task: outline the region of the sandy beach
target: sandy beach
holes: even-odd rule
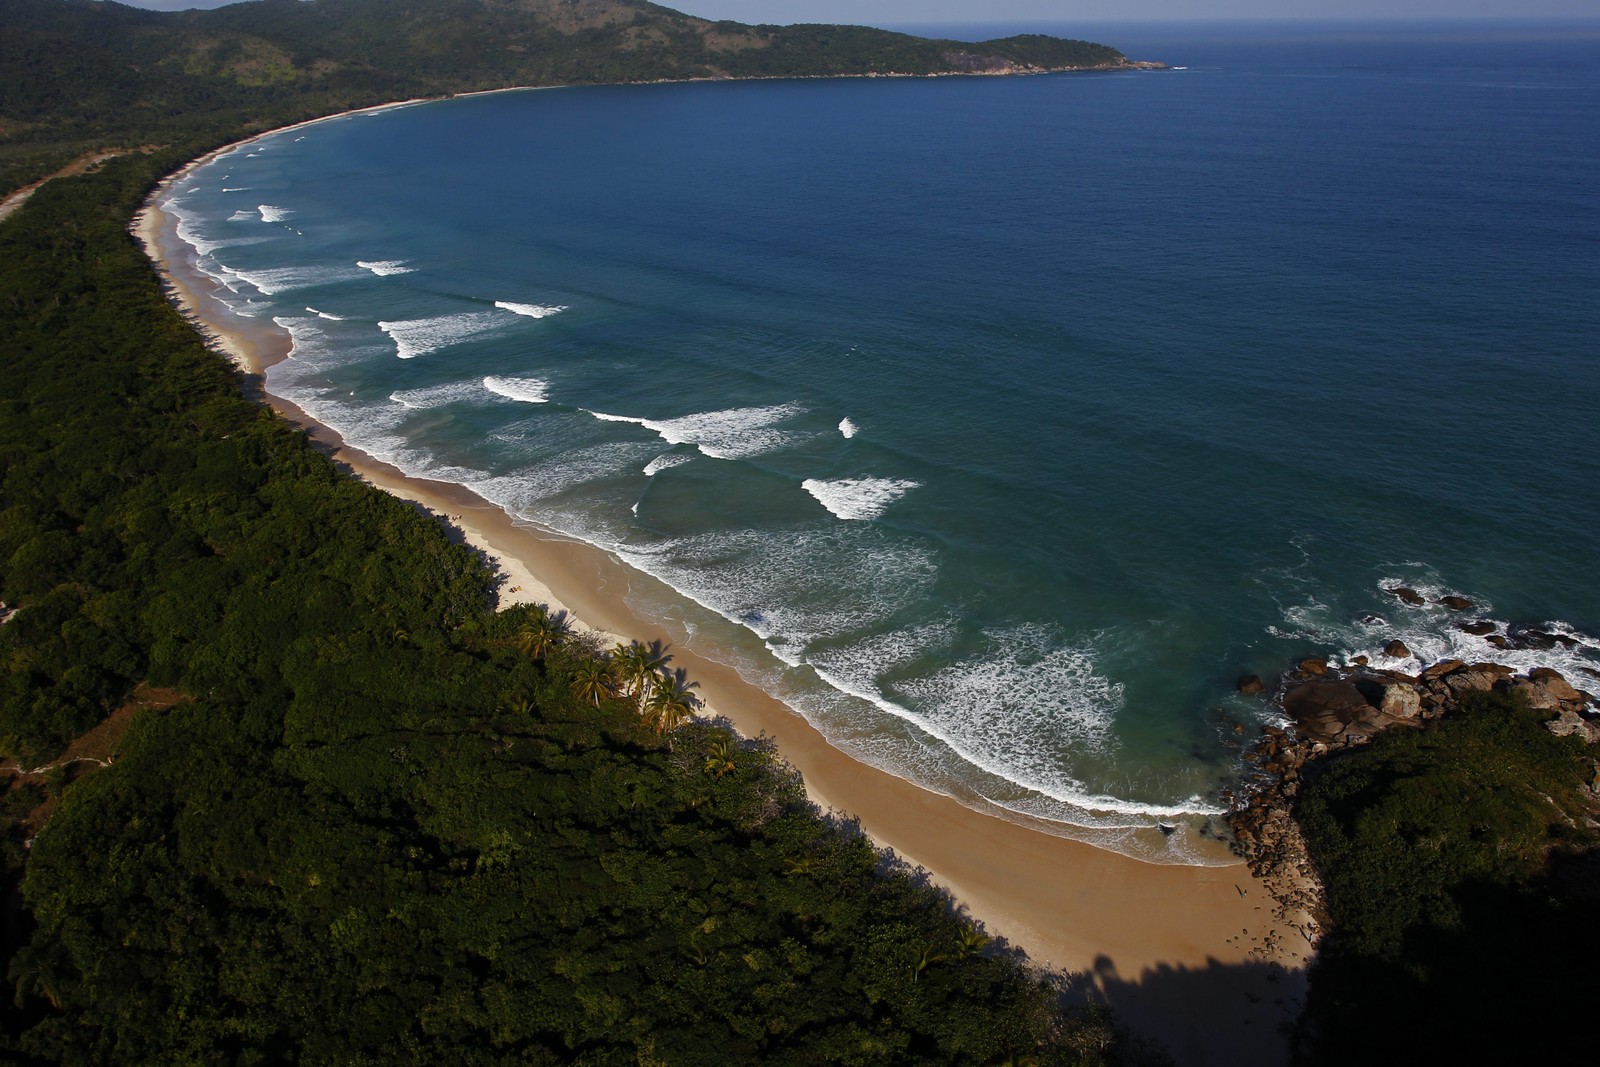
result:
[[[800,771],[816,804],[857,821],[875,842],[929,872],[974,918],[1042,964],[1076,973],[1075,989],[1108,1000],[1132,1030],[1161,1044],[1182,1064],[1273,1064],[1288,1059],[1283,1027],[1298,1015],[1308,943],[1297,929],[1274,918],[1275,903],[1265,886],[1217,846],[1218,866],[1154,865],[1000,819],[854,760],[827,742],[803,717],[717,660],[715,649],[673,645],[673,664],[699,683],[710,713],[723,716],[747,736],[770,735],[783,756]],[[629,604],[673,598],[660,583],[599,549],[522,523],[460,486],[413,478],[360,452],[265,390],[260,398],[307,431],[355,475],[448,519],[504,571],[501,602],[539,601],[616,640],[675,640],[664,620],[641,617]],[[259,384],[267,367],[289,356],[290,337],[271,323],[233,316],[159,207],[168,187],[161,187],[136,222],[136,233],[167,283],[170,296],[203,334]]]

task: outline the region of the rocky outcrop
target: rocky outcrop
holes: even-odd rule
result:
[[[1280,914],[1310,915],[1307,937],[1313,941],[1324,916],[1320,884],[1292,811],[1305,773],[1314,773],[1317,760],[1368,742],[1382,730],[1420,727],[1446,714],[1468,693],[1495,691],[1523,694],[1534,709],[1552,713],[1545,725],[1555,734],[1575,736],[1600,747],[1600,715],[1593,695],[1575,687],[1558,672],[1544,667],[1519,676],[1506,665],[1449,660],[1433,664],[1416,676],[1365,667],[1308,671],[1306,660],[1289,676],[1276,700],[1290,721],[1288,728],[1269,726],[1247,757],[1249,770],[1241,793],[1226,798],[1236,849],[1278,899]],[[1593,789],[1600,795],[1599,771]]]

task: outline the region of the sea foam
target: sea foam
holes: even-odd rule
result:
[[[243,270],[219,264],[220,268],[229,276],[247,283],[263,295],[272,296],[293,290],[346,282],[362,276],[346,267],[328,266],[302,266]]]
[[[828,510],[840,519],[851,520],[870,520],[880,517],[890,505],[921,484],[913,481],[899,479],[866,477],[831,480],[807,479],[802,483],[804,488]]]
[[[440,316],[414,320],[380,321],[377,326],[395,342],[397,357],[404,359],[410,359],[466,341],[491,331],[501,324],[498,316],[490,312],[469,312],[452,315]]]
[[[858,432],[858,426],[850,418],[846,417],[838,424],[839,431],[844,438],[849,439],[853,438]]]
[[[380,277],[384,277],[415,272],[416,268],[407,266],[405,260],[387,260],[385,261],[358,261],[357,266]]]
[[[533,318],[542,318],[551,316],[567,310],[566,306],[550,306],[502,301],[496,301],[495,306],[522,316]]]
[[[468,401],[485,401],[485,391],[477,380],[468,380],[409,390],[398,390],[391,393],[389,399],[405,407],[415,410],[426,410],[452,403]]]
[[[643,473],[647,476],[653,476],[660,471],[692,461],[691,457],[680,453],[665,453],[654,457],[643,469]]]
[[[500,396],[521,402],[543,404],[549,401],[549,383],[543,379],[488,376],[483,379],[482,384],[485,389]]]
[[[798,437],[794,432],[778,428],[778,424],[802,414],[805,409],[794,403],[772,406],[725,409],[660,420],[590,411],[593,417],[606,421],[633,423],[651,430],[671,444],[692,444],[706,456],[722,459],[747,458],[777,450],[790,444]]]
[[[263,204],[257,207],[262,222],[272,223],[283,222],[293,213],[290,209]]]

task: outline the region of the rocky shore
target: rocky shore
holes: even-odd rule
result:
[[[1531,708],[1547,713],[1546,728],[1558,735],[1576,735],[1600,752],[1600,701],[1554,669],[1543,667],[1520,673],[1505,664],[1447,659],[1431,664],[1414,675],[1372,666],[1360,655],[1347,665],[1335,666],[1319,659],[1303,659],[1271,689],[1256,675],[1240,679],[1239,691],[1267,695],[1288,718],[1287,726],[1268,726],[1246,756],[1249,769],[1240,792],[1227,798],[1230,808],[1228,819],[1237,850],[1277,898],[1280,916],[1309,916],[1303,932],[1313,944],[1326,921],[1319,879],[1292,811],[1305,779],[1316,776],[1320,763],[1354,747],[1365,745],[1382,731],[1401,728],[1420,729],[1455,710],[1464,696],[1474,691],[1522,694]],[[1493,648],[1550,649],[1571,639],[1528,627],[1514,628],[1503,634],[1476,631],[1483,623],[1463,622],[1458,628],[1481,637]],[[1458,611],[1470,611],[1474,605],[1460,597],[1446,597],[1439,603]],[[1390,659],[1410,657],[1409,649],[1396,640],[1383,651]],[[1401,600],[1419,604],[1421,595],[1404,588],[1392,591]],[[1600,759],[1591,770],[1590,787],[1600,797]],[[1594,679],[1577,679],[1591,690],[1600,690],[1599,672]]]

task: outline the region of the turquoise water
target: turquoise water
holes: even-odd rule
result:
[[[412,473],[466,484],[516,516],[599,544],[678,593],[640,606],[680,640],[713,647],[853,754],[988,809],[1055,831],[1171,861],[1194,861],[1196,836],[1238,772],[1238,722],[1270,719],[1269,705],[1233,693],[1244,673],[1271,675],[1304,655],[1359,655],[1400,668],[1446,656],[1600,668],[1600,34],[1412,27],[1404,37],[1301,29],[1147,30],[1112,44],[1187,68],[1163,73],[903,80],[782,81],[508,92],[344,117],[254,141],[197,170],[167,205],[242,314],[270,318],[294,336],[267,384],[354,443]],[[1406,583],[1433,596],[1458,593],[1477,605],[1470,616],[1568,634],[1579,643],[1545,652],[1496,652],[1439,605],[1403,605],[1385,590]],[[1397,636],[1417,657],[1390,662],[1378,650]]]

